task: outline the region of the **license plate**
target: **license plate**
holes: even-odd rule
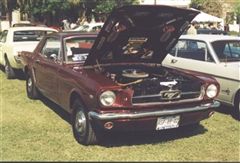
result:
[[[162,130],[166,129],[175,128],[179,127],[179,123],[180,117],[179,115],[175,116],[161,117],[160,117],[157,119],[156,130]]]

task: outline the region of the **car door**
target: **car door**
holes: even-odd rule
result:
[[[58,74],[59,67],[62,63],[61,58],[61,46],[60,39],[56,37],[47,37],[45,43],[39,53],[35,59],[34,66],[36,80],[36,84],[39,89],[41,92],[43,94],[52,100],[52,101],[57,102],[58,96],[58,78],[57,74]]]
[[[218,57],[219,63],[216,67],[218,71],[218,73],[214,74],[217,80],[220,84],[220,89],[221,89],[218,97],[221,101],[234,105],[235,94],[240,87],[239,81],[240,82],[239,60],[240,54],[240,44],[239,40],[233,40],[235,41],[227,40],[220,40],[218,41],[212,42],[212,46],[217,57]]]

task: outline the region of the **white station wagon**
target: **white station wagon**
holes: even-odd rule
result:
[[[57,30],[50,28],[46,27],[34,26],[31,26],[27,27],[12,27],[6,30],[4,30],[0,36],[0,65],[3,65],[5,69],[5,73],[7,78],[10,79],[15,77],[16,75],[16,71],[14,70],[21,69],[22,69],[22,66],[21,61],[19,57],[19,52],[24,51],[28,51],[32,52],[34,50],[38,43],[44,35],[49,33],[56,32],[57,32]]]
[[[167,56],[164,60],[163,65],[185,69],[200,72],[214,76],[220,84],[220,92],[218,98],[223,104],[233,105],[235,109],[234,111],[235,115],[239,120],[240,104],[240,37],[233,36],[213,35],[182,35],[179,40],[177,44]]]

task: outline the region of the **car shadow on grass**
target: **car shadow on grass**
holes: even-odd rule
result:
[[[238,121],[237,117],[236,116],[235,114],[234,116],[234,108],[232,106],[222,105],[224,104],[220,105],[220,107],[216,108],[215,111],[221,114],[224,114],[230,116],[234,119]]]
[[[26,78],[26,77],[23,71],[21,70],[15,70],[15,76],[16,74],[15,78],[11,79],[12,80],[16,79],[19,80],[25,80]],[[3,65],[0,65],[0,71],[5,74],[5,70]]]
[[[68,123],[71,124],[71,118],[70,114],[58,105],[51,101],[45,97],[41,95],[41,98],[40,99],[43,103],[45,105],[58,115],[60,117]]]
[[[5,73],[4,66],[0,64],[0,71],[2,71],[2,73]]]
[[[192,126],[185,126],[174,129],[171,129],[159,131],[137,131],[133,132],[133,131],[129,132],[123,131],[125,132],[118,132],[108,133],[104,135],[104,140],[101,140],[101,142],[99,145],[106,147],[110,147],[127,146],[137,145],[152,144],[152,145],[180,139],[195,136],[202,134],[203,134],[208,130],[201,125],[194,125]]]
[[[99,144],[101,146],[107,147],[128,146],[134,145],[153,144],[162,143],[168,141],[195,136],[195,135],[204,134],[207,130],[205,127],[200,124],[198,125],[194,125],[181,127],[179,128],[160,131],[134,131],[128,132],[124,131],[120,132],[104,132],[103,138],[102,139]],[[60,117],[64,120],[71,125],[71,119],[70,114],[63,109],[59,106],[42,96],[41,100],[42,102]],[[74,138],[73,136],[73,141],[75,141]]]

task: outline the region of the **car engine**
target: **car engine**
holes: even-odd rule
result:
[[[106,71],[106,76],[112,80],[119,85],[130,88],[134,90],[133,99],[133,103],[137,103],[152,102],[171,101],[175,100],[182,99],[196,98],[200,96],[201,90],[201,83],[197,80],[189,77],[174,73],[173,71],[169,71],[169,69],[163,67],[159,68],[149,67],[133,67],[128,68],[118,67],[110,69]]]

